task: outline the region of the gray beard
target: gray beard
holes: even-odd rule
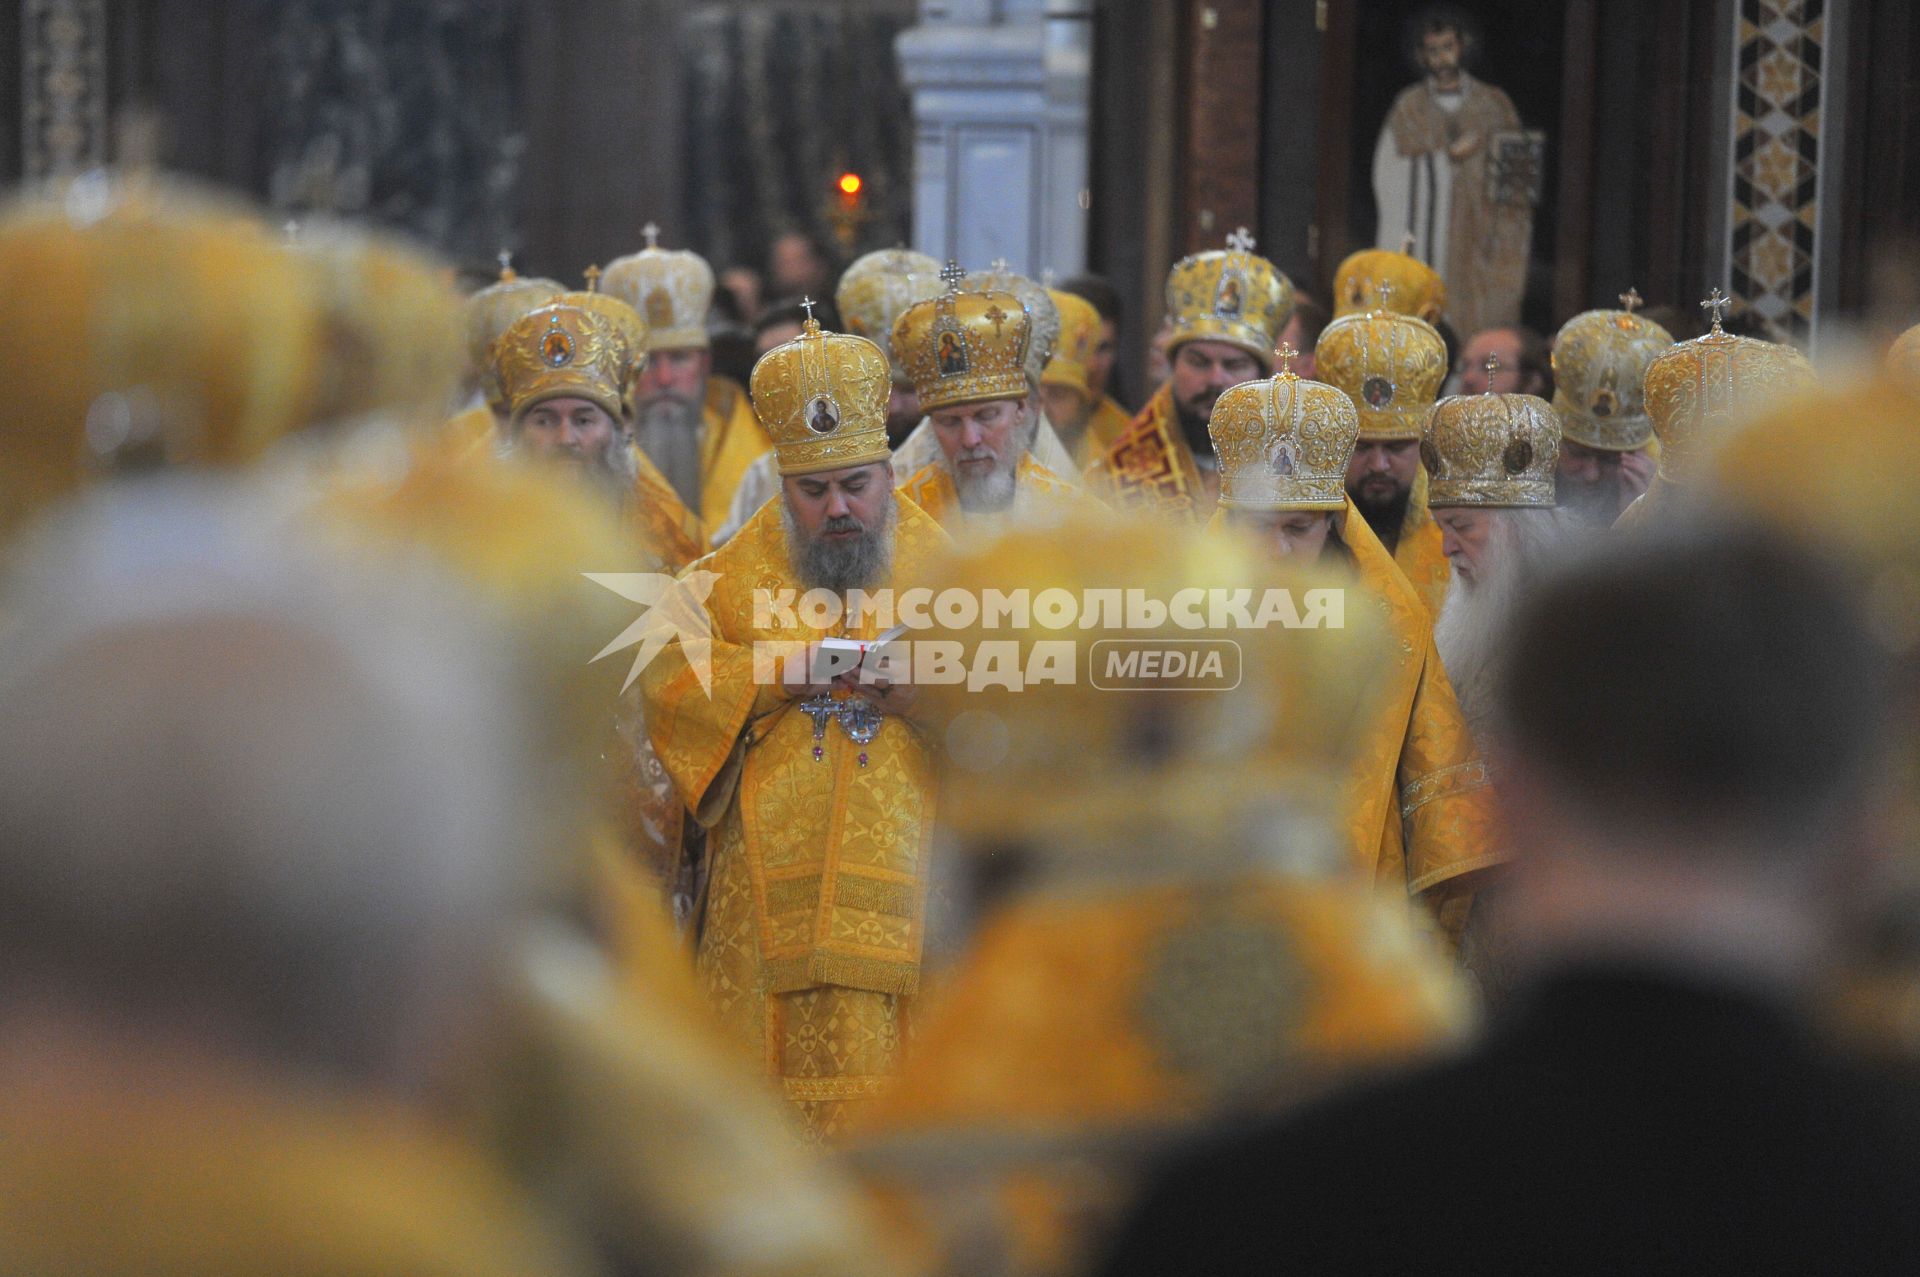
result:
[[[618,510],[624,511],[634,494],[634,486],[637,476],[637,462],[624,439],[615,437],[603,458],[577,471],[589,488],[607,500]],[[513,438],[498,450],[497,455],[524,460],[541,460],[524,447],[518,438]],[[551,459],[551,465],[568,466],[567,462]]]
[[[1017,469],[1021,458],[1031,450],[1040,424],[1040,414],[1023,411],[1023,419],[1009,437],[1009,449],[997,459],[998,463],[992,471],[984,475],[966,476],[943,451],[938,459],[953,482],[962,511],[970,514],[987,514],[1003,512],[1010,508],[1016,499]]]
[[[670,396],[662,395],[638,404],[633,432],[634,441],[660,471],[690,510],[699,510],[701,497],[700,436],[701,406]]]
[[[1478,582],[1470,582],[1456,572],[1445,597],[1433,631],[1435,645],[1471,730],[1479,738],[1484,724],[1492,719],[1501,658],[1511,611],[1521,591],[1521,572],[1508,543]]]
[[[1590,529],[1604,529],[1610,527],[1621,512],[1617,479],[1604,480],[1593,484],[1571,484],[1563,478],[1556,483],[1559,507],[1577,518]]]
[[[889,499],[879,526],[868,528],[851,541],[837,542],[807,535],[799,527],[783,495],[781,512],[791,568],[805,589],[824,589],[841,595],[853,589],[875,589],[891,575],[897,504]]]
[[[1487,729],[1496,723],[1501,709],[1497,696],[1511,618],[1533,585],[1577,541],[1579,524],[1576,516],[1561,508],[1540,510],[1524,509],[1502,511],[1495,535],[1497,551],[1477,582],[1470,583],[1456,571],[1434,625],[1434,642],[1472,733],[1485,750]]]

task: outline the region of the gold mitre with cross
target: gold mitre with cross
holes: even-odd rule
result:
[[[648,246],[639,252],[615,260],[606,267],[600,281],[600,290],[631,305],[647,325],[652,350],[708,349],[710,342],[706,324],[716,284],[714,273],[705,259],[690,251],[661,249],[657,246],[658,228],[650,223],[643,230]]]
[[[645,366],[651,338],[648,327],[637,311],[624,300],[598,290],[603,274],[599,268],[590,266],[585,273],[587,289],[564,292],[554,300],[558,303],[589,311],[613,331],[623,345],[629,378],[636,377]]]
[[[497,281],[470,294],[464,304],[464,329],[468,358],[472,368],[483,373],[491,368],[493,343],[519,318],[530,311],[554,301],[565,289],[552,279],[519,276],[511,266],[511,254],[504,250],[499,255],[500,273]],[[484,387],[490,400],[495,396],[496,390],[489,384]]]
[[[914,303],[935,297],[944,287],[940,274],[941,262],[925,254],[900,247],[867,253],[850,264],[840,277],[834,300],[848,332],[872,341],[886,351],[898,375],[906,375],[891,347],[893,328],[901,314]]]
[[[1449,369],[1445,343],[1436,329],[1421,319],[1376,306],[1373,310],[1336,319],[1324,329],[1316,345],[1316,371],[1323,380],[1349,395],[1359,415],[1359,439],[1377,443],[1420,439],[1428,412],[1432,409]]]
[[[301,226],[286,251],[306,261],[322,282],[318,293],[324,317],[326,349],[318,363],[327,369],[310,405],[317,421],[348,421],[375,412],[391,417],[417,414],[439,420],[461,376],[465,353],[460,338],[461,301],[444,264],[395,237],[343,222],[319,219]]]
[[[1335,273],[1333,285],[1333,314],[1337,318],[1379,307],[1435,324],[1445,311],[1447,295],[1441,276],[1430,266],[1407,253],[1377,248],[1361,250],[1348,256]]]
[[[1220,394],[1208,423],[1221,473],[1220,506],[1232,509],[1279,511],[1342,510],[1346,505],[1345,478],[1359,432],[1358,416],[1350,397],[1331,385],[1299,378],[1290,370],[1295,351],[1285,346],[1278,353],[1283,370],[1271,378],[1242,383]]]
[[[812,302],[806,302],[808,315],[801,335],[769,351],[757,361],[750,376],[750,395],[755,411],[774,442],[780,474],[790,476],[849,468],[888,459],[890,452],[885,426],[891,379],[887,358],[878,345],[864,337],[823,331],[811,314]]]
[[[1594,309],[1576,316],[1563,326],[1556,337],[1551,360],[1555,383],[1553,405],[1559,415],[1565,438],[1594,449],[1624,451],[1644,448],[1653,436],[1653,424],[1646,411],[1643,393],[1647,371],[1654,360],[1674,345],[1669,331],[1634,312],[1640,301],[1636,290],[1621,296],[1622,309]]]
[[[986,270],[971,272],[962,279],[959,286],[963,291],[1012,293],[1028,314],[1031,327],[1025,359],[1026,376],[1037,386],[1059,342],[1062,324],[1061,316],[1049,290],[1033,280],[1014,271],[1004,259],[996,259]]]
[[[1555,479],[1562,429],[1552,406],[1535,395],[1488,394],[1444,398],[1431,410],[1421,445],[1421,460],[1429,476],[1428,502],[1430,507],[1550,508],[1556,504]],[[1489,381],[1497,370],[1498,360],[1488,357]]]
[[[1712,316],[1712,330],[1696,340],[1679,343],[1653,360],[1647,369],[1644,386],[1645,406],[1662,446],[1659,476],[1669,483],[1685,482],[1695,457],[1762,406],[1811,387],[1815,379],[1812,367],[1801,353],[1790,346],[1726,333],[1721,327],[1722,313],[1731,301],[1717,287],[1702,305]]]
[[[959,291],[960,272],[951,263],[944,273],[951,288],[931,300],[917,303],[899,317],[893,335],[893,348],[912,379],[923,411],[998,399],[1021,399],[1030,393],[1026,363],[1032,334],[1032,317],[1016,295],[1003,291]]]
[[[1191,340],[1223,342],[1251,353],[1264,369],[1271,369],[1273,351],[1293,311],[1293,288],[1288,278],[1266,259],[1253,253],[1254,241],[1244,226],[1228,237],[1226,249],[1199,253],[1183,258],[1171,268],[1166,288],[1169,352]]]
[[[551,304],[528,313],[513,324],[495,345],[495,376],[512,421],[516,423],[540,403],[559,398],[579,398],[594,403],[617,420],[623,419],[628,355],[626,341],[598,315],[573,305]]]
[[[1089,368],[1100,339],[1101,318],[1096,308],[1082,297],[1050,288],[1049,295],[1060,317],[1060,337],[1040,377],[1040,384],[1068,388],[1090,402],[1093,397]]]

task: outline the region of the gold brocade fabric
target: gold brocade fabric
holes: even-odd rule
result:
[[[707,551],[707,534],[701,518],[686,507],[675,490],[641,448],[629,446],[635,468],[635,479],[632,497],[624,513],[627,526],[659,559],[667,571],[676,573]]]
[[[536,1222],[497,1169],[469,1147],[392,1105],[325,1096],[304,1083],[302,1089],[247,1086],[210,1070],[191,1092],[109,1075],[97,1066],[49,1081],[9,1075],[0,1114],[0,1270],[19,1274],[130,1277],[512,1277],[589,1272]]]
[[[1488,775],[1432,641],[1432,620],[1421,600],[1350,502],[1340,527],[1341,541],[1352,556],[1360,594],[1383,608],[1394,636],[1397,661],[1383,689],[1376,726],[1367,734],[1355,775],[1349,828],[1355,853],[1378,881],[1417,896],[1462,875],[1497,863]]]
[[[726,523],[731,499],[748,467],[760,456],[772,449],[771,439],[754,412],[748,395],[738,384],[716,374],[708,379],[701,439],[701,508],[696,513],[706,529],[715,529]]]
[[[1429,476],[1423,466],[1416,475],[1402,529],[1392,558],[1426,606],[1430,621],[1437,618],[1450,584],[1451,572],[1450,564],[1442,549],[1442,531],[1434,519],[1428,504]]]
[[[755,643],[799,646],[829,635],[771,607],[756,618],[754,594],[801,590],[790,566],[779,503],[768,504],[727,544],[694,566],[718,575],[705,607],[712,629],[711,696],[703,689],[680,644],[672,644],[646,668],[641,684],[649,730],[660,757],[695,817],[711,830],[711,884],[697,962],[704,985],[726,1026],[800,1109],[812,1136],[830,1138],[841,1127],[847,1106],[878,1093],[899,1067],[906,1016],[918,987],[934,797],[931,752],[912,721],[889,714],[872,742],[860,746],[834,721],[819,730],[797,703],[756,678]],[[913,582],[947,538],[934,521],[906,500],[898,501],[893,588]],[[842,636],[876,638],[876,618],[867,616]]]
[[[1016,470],[1015,503],[1005,514],[1016,519],[1033,510],[1095,507],[1098,503],[1081,489],[1059,477],[1036,461],[1030,453],[1023,453]],[[950,533],[957,535],[969,517],[961,508],[957,491],[950,472],[942,462],[937,461],[922,468],[899,487],[899,491]],[[986,516],[991,521],[997,516]]]
[[[1415,940],[1403,914],[1354,880],[1248,874],[1199,885],[1173,881],[1131,886],[1083,883],[1018,899],[989,921],[921,1026],[903,1083],[865,1112],[844,1147],[901,1235],[920,1252],[994,1254],[985,1271],[1026,1274],[1080,1272],[1125,1203],[1150,1152],[1226,1116],[1273,1113],[1313,1096],[1352,1070],[1406,1059],[1456,1038],[1466,1022],[1465,1003],[1439,955]]]
[[[493,451],[496,441],[496,417],[491,409],[483,401],[449,418],[443,427],[443,433],[450,451],[459,456],[486,456]]]
[[[1095,458],[1085,470],[1089,488],[1116,508],[1140,510],[1198,524],[1211,515],[1215,496],[1210,493],[1182,433],[1173,404],[1171,387],[1163,384],[1113,444]]]
[[[1076,460],[1084,467],[1114,444],[1131,423],[1132,417],[1112,396],[1103,396],[1090,415],[1087,429],[1075,450]]]

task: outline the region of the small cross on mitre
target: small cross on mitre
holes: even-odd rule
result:
[[[940,273],[940,277],[946,284],[949,292],[959,292],[960,284],[967,274],[954,259],[950,259]]]
[[[1284,341],[1275,351],[1277,361],[1282,365],[1278,375],[1287,379],[1296,379],[1293,370],[1293,362],[1298,357],[1298,353],[1289,342]]]
[[[1628,314],[1632,314],[1644,303],[1636,288],[1630,287],[1627,291],[1619,296],[1621,306]]]
[[[599,283],[602,273],[601,268],[596,264],[590,264],[583,272],[587,293],[597,293]]]
[[[503,247],[497,255],[500,271],[499,278],[500,282],[510,282],[518,277],[513,269],[512,262],[512,251]]]
[[[1232,233],[1227,236],[1226,241],[1227,246],[1230,250],[1242,253],[1251,254],[1257,243],[1246,226],[1240,226]]]
[[[1732,304],[1732,300],[1717,285],[1701,304],[1702,310],[1711,313],[1712,332],[1721,333],[1724,313]]]
[[[1493,393],[1493,381],[1501,366],[1497,353],[1489,352],[1484,364],[1487,382],[1487,393]]]
[[[814,315],[814,308],[817,304],[809,295],[802,298],[799,303],[805,314],[804,331],[809,334],[816,333],[820,330]]]
[[[651,250],[657,249],[657,241],[660,233],[660,229],[655,222],[650,221],[642,227],[642,233],[646,241],[646,249]]]

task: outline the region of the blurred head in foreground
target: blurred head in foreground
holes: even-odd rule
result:
[[[332,1089],[417,1096],[458,1059],[481,996],[475,976],[517,893],[515,859],[530,812],[527,728],[506,695],[487,627],[440,581],[330,559],[222,483],[181,479],[101,495],[41,529],[3,595],[11,630],[0,650],[0,864],[0,1039],[26,1040],[50,1022],[67,1030],[102,1062],[138,1071],[159,1059],[220,1061],[204,1072],[318,1080]]]
[[[1862,850],[1879,795],[1888,690],[1885,656],[1858,619],[1835,569],[1775,531],[1740,524],[1699,521],[1662,529],[1657,537],[1613,544],[1540,587],[1518,614],[1500,700],[1506,715],[1496,767],[1515,854],[1508,906],[1521,958],[1536,964],[1625,954],[1797,986],[1813,971],[1843,898],[1864,864]]]
[[[941,804],[946,907],[975,910],[935,1010],[915,1028],[917,1049],[899,1086],[875,1102],[848,1148],[907,1237],[995,1272],[1072,1272],[1138,1172],[1140,1156],[1229,1113],[1272,1111],[1356,1068],[1406,1056],[1452,1034],[1462,1009],[1442,960],[1414,937],[1404,905],[1388,904],[1347,864],[1335,811],[1389,644],[1378,617],[1334,577],[1276,570],[1269,554],[1237,537],[1072,521],[959,545],[929,579],[978,596],[991,589],[1081,598],[1084,629],[1055,627],[1036,606],[1027,620],[989,621],[947,632],[968,665],[997,644],[1019,649],[1018,669],[1038,671],[1051,653],[1072,680],[982,687],[937,682],[922,687],[930,730],[944,744]],[[1271,625],[1234,623],[1210,599],[1254,595],[1275,580],[1276,618]],[[1170,599],[1183,590],[1196,610],[1090,611],[1098,598]]]

